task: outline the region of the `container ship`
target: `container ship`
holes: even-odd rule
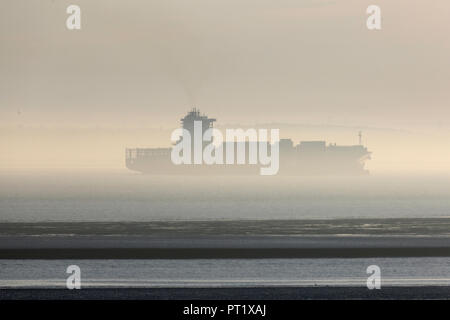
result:
[[[369,173],[365,168],[365,162],[371,158],[371,152],[361,144],[361,133],[359,133],[359,144],[346,146],[332,144],[328,144],[324,141],[300,141],[297,145],[290,139],[279,139],[279,169],[277,174],[282,175],[365,175]],[[205,164],[174,164],[171,159],[172,147],[165,148],[126,148],[126,167],[131,170],[145,174],[162,175],[240,175],[259,174],[261,164],[249,164],[249,160],[241,164]],[[212,126],[216,120],[200,113],[198,109],[192,109],[181,121],[181,127],[186,130],[194,137],[194,122],[201,121],[203,133]],[[234,142],[236,151],[238,144],[243,142]],[[245,150],[249,149],[247,140]],[[246,160],[248,160],[248,152],[246,152]]]

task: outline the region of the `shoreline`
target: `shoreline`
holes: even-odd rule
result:
[[[384,257],[388,258],[413,257],[450,257],[450,246],[445,247],[402,247],[366,248],[100,248],[56,248],[16,249],[0,249],[0,259],[6,260],[31,259],[59,260],[70,259],[88,259],[92,260],[99,259],[289,259],[300,258],[304,259],[309,258],[379,258]]]
[[[63,289],[0,289],[0,301],[13,300],[340,300],[365,299],[372,300],[407,299],[450,299],[450,286],[424,286],[422,287],[383,287],[379,290],[370,290],[364,287],[251,287],[227,288],[112,288],[71,290]]]

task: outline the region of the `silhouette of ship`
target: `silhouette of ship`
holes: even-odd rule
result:
[[[363,175],[369,172],[364,168],[365,161],[370,159],[371,153],[361,143],[361,132],[359,132],[359,145],[342,146],[334,144],[328,144],[324,141],[301,141],[296,146],[291,139],[279,139],[279,169],[278,174],[285,175]],[[244,142],[234,142],[235,152],[239,143],[245,143],[245,164],[222,164],[174,164],[171,159],[172,147],[166,148],[126,148],[126,165],[128,169],[146,174],[165,175],[230,175],[253,174],[258,175],[262,164],[248,164],[249,148],[248,141]],[[192,140],[194,136],[194,121],[201,121],[203,133],[212,126],[216,119],[209,118],[205,115],[201,115],[199,110],[193,108],[181,121],[182,128],[190,132]],[[233,155],[236,159],[236,151]],[[224,154],[226,149],[224,145]]]

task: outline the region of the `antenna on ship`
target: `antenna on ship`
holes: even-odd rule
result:
[[[359,145],[362,145],[362,131],[359,131],[358,135],[359,139]]]

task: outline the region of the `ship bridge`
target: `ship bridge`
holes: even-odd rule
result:
[[[183,129],[185,129],[190,132],[192,138],[194,134],[194,122],[197,121],[201,121],[202,125],[202,134],[208,129],[213,127],[213,123],[217,120],[213,118],[208,118],[205,114],[201,115],[200,111],[198,109],[194,108],[185,116],[185,117],[181,119],[181,125]]]

